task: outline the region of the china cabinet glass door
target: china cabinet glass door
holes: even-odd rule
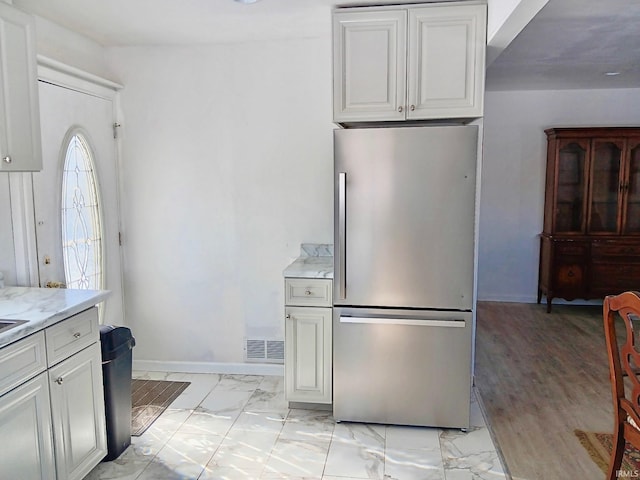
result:
[[[586,148],[576,142],[571,141],[559,149],[558,176],[555,232],[579,232],[583,230],[584,211],[585,173]]]
[[[601,141],[595,140],[594,145],[591,172],[590,202],[588,232],[593,233],[618,233],[618,210],[620,190],[620,179],[622,148],[616,141]]]
[[[630,143],[629,147],[629,169],[628,182],[624,187],[627,193],[627,201],[626,220],[625,233],[632,234],[636,234],[640,233],[640,139]]]

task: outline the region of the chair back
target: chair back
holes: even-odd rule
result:
[[[620,408],[640,426],[640,381],[637,376],[640,372],[640,307],[640,294],[636,292],[626,292],[616,296],[605,297],[604,308],[605,334],[607,346],[614,404],[614,408]],[[621,317],[625,332],[619,332],[616,328],[616,317]],[[619,333],[623,334],[623,339],[619,340]],[[626,378],[627,388],[625,393],[625,376]]]
[[[611,457],[608,478],[613,479],[617,478],[626,442],[640,449],[640,381],[637,377],[640,373],[640,293],[629,291],[616,296],[607,296],[604,301],[603,309],[604,323],[614,409],[614,446]]]

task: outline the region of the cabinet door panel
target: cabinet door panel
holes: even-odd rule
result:
[[[580,140],[565,140],[560,144],[558,152],[555,223],[554,232],[582,232],[584,228],[585,216],[584,212],[585,206],[585,197],[587,174],[586,170],[587,148]]]
[[[42,373],[38,376],[0,398],[0,477],[8,479],[48,479],[53,480],[55,476],[48,383],[46,373]]]
[[[485,38],[485,6],[481,5],[465,6],[429,6],[409,9],[409,21],[408,99],[409,107],[407,118],[420,119],[482,116],[483,107]]]
[[[331,326],[332,322],[331,315],[332,310],[328,308],[315,308],[305,307],[297,308],[286,307],[287,316],[285,328],[285,361],[286,371],[285,378],[287,401],[294,401],[320,403],[331,403]]]
[[[106,454],[105,414],[102,381],[101,352],[98,342],[69,358],[49,370],[52,414],[56,447],[56,467],[59,478],[73,479],[82,479]]]
[[[585,288],[586,284],[586,267],[585,265],[586,259],[580,258],[562,257],[557,259],[554,274],[553,288],[555,295],[566,299],[585,298],[586,294]]]
[[[0,99],[2,106],[0,110],[0,171],[36,171],[42,169],[37,82],[37,72],[35,42],[35,26],[33,18],[0,1],[0,44],[2,48],[0,52]],[[11,159],[11,164],[4,161],[7,156]]]
[[[627,195],[626,204],[626,211],[624,229],[625,233],[630,234],[640,234],[640,139],[635,139],[629,142],[629,161],[628,180],[625,187]]]
[[[333,18],[334,52],[334,118],[336,122],[363,120],[405,120],[404,110],[406,91],[405,79],[406,67],[406,11],[386,11],[335,13]]]
[[[594,140],[590,182],[591,182],[590,193],[589,218],[588,233],[618,233],[618,228],[620,187],[621,183],[622,140]]]

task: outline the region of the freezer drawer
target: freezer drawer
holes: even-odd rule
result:
[[[471,371],[472,312],[452,312],[354,309],[350,308],[334,308],[333,320],[334,374],[334,393],[333,412],[335,420],[390,424],[460,428],[469,428]]]

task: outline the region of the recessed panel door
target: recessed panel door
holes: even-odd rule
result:
[[[121,324],[123,317],[121,264],[119,240],[119,215],[116,155],[116,142],[114,138],[114,110],[112,100],[39,81],[43,158],[43,171],[33,174],[38,263],[41,287],[65,285],[70,288],[104,288],[113,292],[104,303],[100,321],[109,324]],[[95,183],[81,181],[89,173],[81,162],[69,163],[67,173],[63,172],[70,142],[75,138],[78,142],[72,146],[79,158],[88,151],[92,157]],[[95,219],[80,212],[98,201],[99,219]],[[91,283],[98,266],[102,269],[102,281]],[[99,250],[96,244],[99,240],[102,258],[96,258]],[[63,257],[63,249],[67,249],[67,266]]]

